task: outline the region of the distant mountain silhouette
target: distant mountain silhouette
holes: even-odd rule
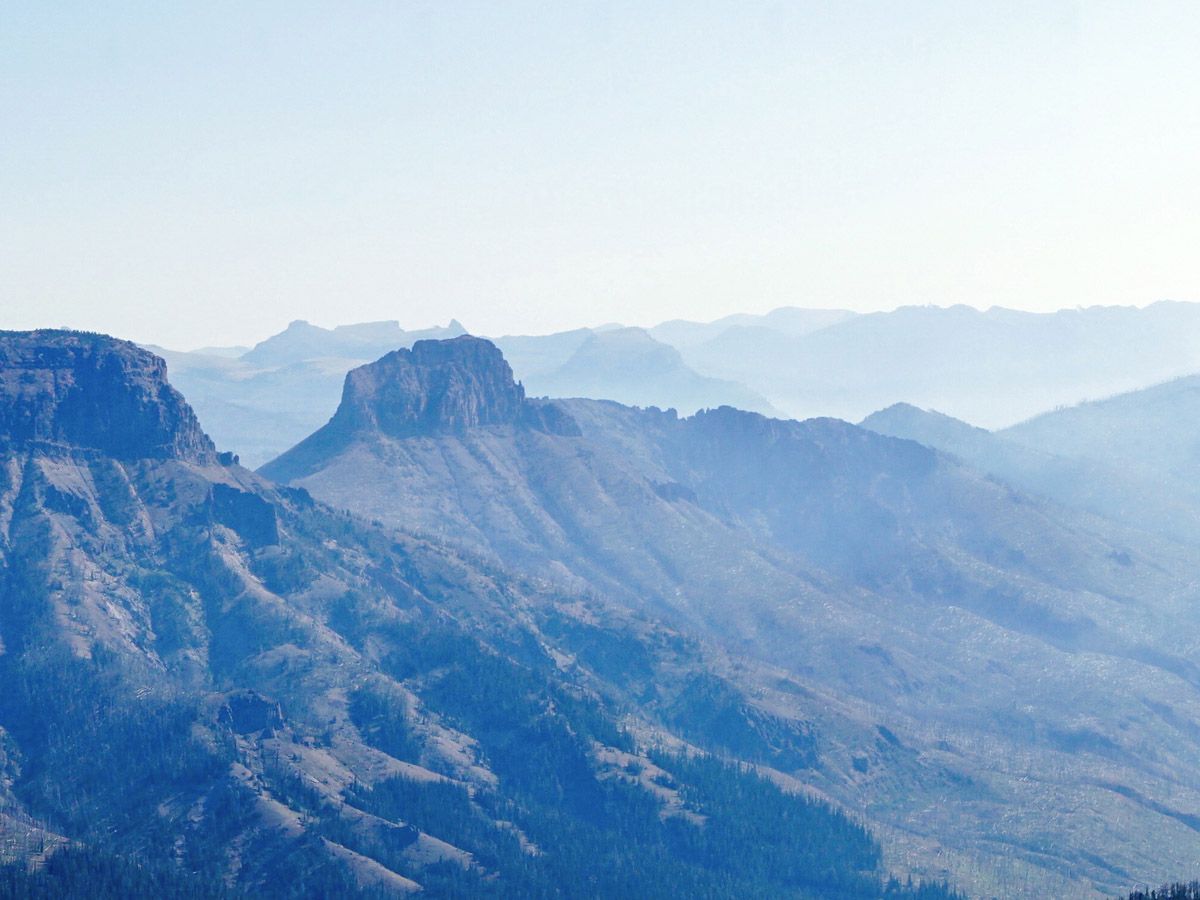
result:
[[[1046,413],[1000,432],[1006,439],[1022,445],[1071,458],[1089,460],[1150,478],[1170,481],[1173,489],[1200,496],[1200,409],[1200,376],[1189,376],[1128,393]]]
[[[1049,498],[1068,507],[1083,510],[1153,533],[1189,543],[1200,543],[1200,497],[1190,487],[1180,490],[1148,470],[1124,464],[1118,459],[1105,459],[1102,452],[1082,457],[1058,455],[1029,447],[1009,437],[1011,430],[992,433],[944,415],[905,404],[897,404],[863,419],[862,426],[879,433],[910,439],[955,456],[980,471],[994,476],[1026,492]]]
[[[394,321],[353,324],[324,329],[302,321],[294,321],[281,333],[261,342],[240,357],[245,362],[255,366],[272,367],[301,363],[320,358],[374,359],[399,347],[409,345],[417,340],[432,338],[449,338],[465,333],[465,329],[454,319],[447,326],[419,331],[405,331]]]
[[[596,329],[581,328],[545,335],[512,335],[489,339],[503,352],[506,360],[522,380],[534,378],[557,369],[568,361],[582,345],[597,333]]]
[[[831,416],[853,421],[902,401],[992,428],[1007,426],[1056,407],[1132,389],[1200,370],[1200,304],[1158,303],[1145,308],[1102,307],[1038,314],[1002,309],[906,307],[891,312],[859,315],[843,310],[782,308],[764,315],[734,315],[708,323],[670,321],[644,330],[612,325],[541,335],[511,335],[494,339],[529,394],[610,399],[630,405],[674,408],[683,414],[724,405],[795,418]],[[189,354],[152,348],[168,360],[172,382],[192,400],[219,446],[239,452],[250,465],[262,465],[324,424],[337,408],[343,375],[352,368],[424,339],[445,339],[464,333],[457,320],[442,328],[404,332],[396,322],[365,323],[325,329],[300,321],[245,352],[230,347]]]
[[[628,405],[674,408],[687,416],[701,408],[729,405],[766,413],[776,412],[763,397],[735,382],[700,376],[685,364],[678,350],[654,339],[644,329],[622,328],[590,334],[562,364],[550,370],[526,375],[524,379],[529,390],[535,394],[613,400]]]
[[[737,314],[724,317],[711,322],[696,322],[684,320],[669,320],[647,330],[655,339],[679,348],[696,345],[715,338],[732,328],[756,328],[791,336],[802,336],[851,319],[857,314],[847,310],[827,309],[810,309],[795,307],[782,307],[763,315]]]
[[[795,417],[830,415],[854,421],[900,401],[932,409],[990,428],[1007,426],[1057,406],[1134,389],[1200,369],[1200,304],[1162,302],[1140,309],[1129,307],[1097,307],[1042,314],[995,308],[983,312],[969,307],[905,307],[889,312],[860,315],[798,337],[761,325],[730,327],[708,341],[681,348],[686,362],[702,374],[736,380],[763,394],[774,406]]]

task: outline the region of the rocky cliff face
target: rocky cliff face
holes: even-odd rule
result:
[[[411,350],[401,349],[388,354],[376,362],[353,370],[347,375],[342,402],[332,423],[335,427],[379,431],[391,437],[399,437],[460,432],[476,426],[530,423],[544,426],[498,348],[486,340],[465,335],[448,341],[418,341]]]
[[[298,478],[356,440],[391,439],[463,435],[479,427],[502,427],[562,436],[579,436],[579,426],[558,403],[528,398],[499,349],[488,340],[465,335],[449,340],[420,340],[410,349],[399,349],[347,373],[340,407],[328,424],[286,453],[261,468],[261,474],[280,481]]]
[[[215,449],[181,395],[167,383],[165,361],[129,342],[77,332],[34,331],[0,333],[0,441],[14,448],[30,445],[56,445],[95,451],[117,459],[176,458],[196,461],[212,459]]]

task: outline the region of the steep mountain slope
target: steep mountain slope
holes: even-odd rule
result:
[[[458,551],[333,512],[301,490],[276,487],[217,453],[181,396],[165,383],[163,362],[130,344],[92,334],[0,333],[0,782],[4,861],[16,856],[18,867],[0,869],[0,886],[58,896],[395,896],[422,890],[437,895],[562,896],[583,882],[595,896],[678,893],[700,896],[880,896],[880,851],[860,825],[741,768],[691,754],[673,731],[731,754],[740,748],[713,742],[708,717],[716,710],[751,760],[769,756],[770,740],[809,735],[808,724],[771,711],[742,692],[725,657],[662,625],[561,589],[549,590]],[[442,405],[406,411],[457,428],[481,427],[495,409],[525,407],[512,389],[472,406],[476,386],[466,377],[409,386],[443,397]],[[392,427],[369,406],[346,410],[351,423]],[[716,704],[694,711],[697,673]],[[536,406],[531,428],[566,420]],[[23,868],[57,849],[38,874]]]
[[[1200,369],[1200,304],[1162,302],[1140,309],[1129,307],[1097,307],[1040,314],[997,308],[981,311],[966,307],[904,307],[891,312],[861,315],[802,336],[793,336],[762,326],[730,328],[706,342],[682,348],[685,361],[702,374],[736,380],[763,394],[770,402],[794,417],[829,415],[855,420],[899,401],[937,410],[991,428],[1006,426],[1055,407],[1133,389]]]
[[[913,440],[959,458],[981,472],[985,472],[1025,491],[1157,534],[1192,543],[1200,541],[1200,504],[1189,498],[1191,487],[1181,491],[1164,476],[1126,462],[1114,454],[1106,460],[1104,452],[1093,449],[1097,444],[1087,443],[1086,456],[1062,456],[1031,448],[1005,436],[1012,432],[992,433],[933,411],[921,410],[907,404],[897,404],[863,419],[862,427],[882,434]],[[1169,441],[1177,432],[1167,428],[1164,421],[1160,441]]]
[[[724,407],[689,418],[602,401],[528,401],[495,348],[467,336],[437,346],[420,343],[349,375],[338,415],[323,429],[262,470],[339,506],[461,542],[480,554],[558,585],[600,592],[641,615],[649,611],[780,673],[768,681],[749,674],[774,708],[814,724],[814,754],[776,765],[866,815],[885,834],[888,852],[927,874],[949,870],[977,891],[1010,895],[1019,888],[1068,897],[1166,876],[1200,849],[1193,811],[1199,809],[1200,655],[1193,637],[1195,591],[1190,552],[1020,493],[913,442],[888,438],[839,421],[784,422]],[[487,396],[505,398],[488,418],[478,414]],[[862,727],[877,729],[871,752],[861,749]]]

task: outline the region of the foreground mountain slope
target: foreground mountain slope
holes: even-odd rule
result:
[[[438,345],[421,343],[349,374],[340,410],[328,425],[262,471],[378,520],[407,524],[559,585],[599,592],[638,613],[662,616],[782,675],[746,675],[779,711],[814,724],[813,752],[773,764],[865,814],[884,832],[889,853],[926,872],[953,871],[978,890],[1007,893],[1020,884],[1065,897],[1121,886],[1132,875],[1175,872],[1200,846],[1190,817],[1200,802],[1196,756],[1200,707],[1197,646],[1182,623],[1195,621],[1190,554],[1167,542],[1022,494],[913,442],[889,438],[834,420],[786,422],[724,408],[687,418],[605,402],[529,400],[491,345],[467,336]],[[877,729],[871,752],[862,752],[863,727]]]
[[[567,896],[582,882],[592,896],[686,893],[690,896],[917,896],[899,887],[883,889],[879,849],[859,824],[737,766],[695,753],[711,737],[687,699],[699,671],[725,722],[742,723],[746,751],[758,758],[766,734],[806,733],[803,723],[769,712],[723,675],[731,664],[680,633],[570,592],[542,588],[458,551],[333,512],[300,490],[276,487],[217,453],[182,398],[166,384],[162,361],[128,343],[75,332],[0,333],[0,737],[5,838],[0,887],[31,896],[396,896],[422,890],[431,895]]]

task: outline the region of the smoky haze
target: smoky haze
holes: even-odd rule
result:
[[[1187,4],[704,4],[410,4],[344,9],[279,3],[153,9],[7,3],[0,35],[0,110],[10,127],[0,148],[0,288],[5,328],[70,325],[179,348],[252,343],[298,317],[326,326],[391,318],[416,329],[457,317],[480,334],[545,332],[612,321],[645,326],[671,318],[708,319],[788,305],[874,310],[929,303],[1037,309],[1196,298],[1196,220],[1200,27]]]

